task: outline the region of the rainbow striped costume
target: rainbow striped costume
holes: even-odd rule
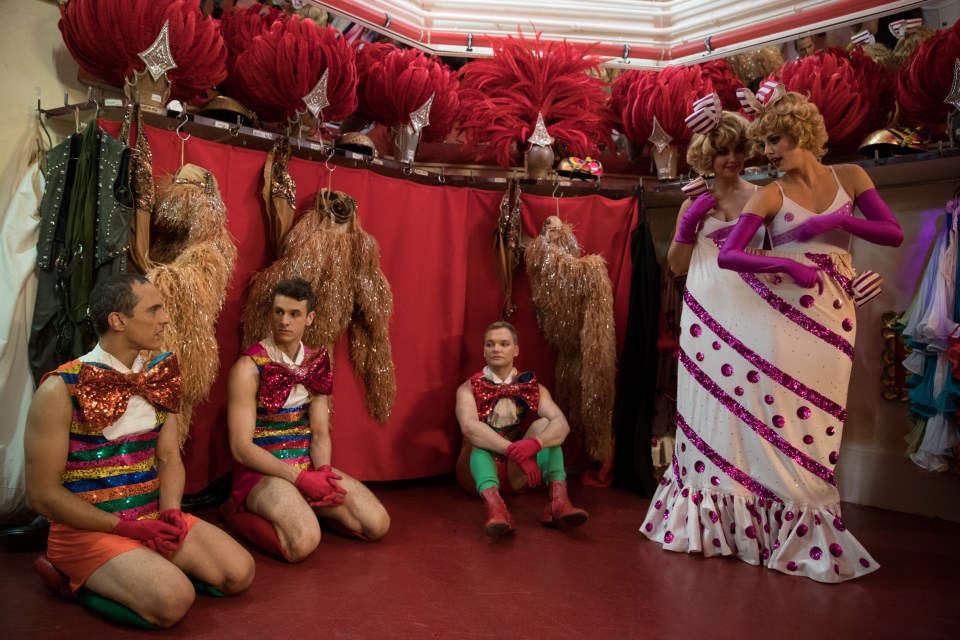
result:
[[[52,375],[59,375],[66,385],[71,397],[73,409],[69,438],[69,449],[66,465],[61,477],[61,483],[68,490],[100,509],[126,519],[156,519],[159,514],[159,480],[156,465],[156,443],[166,418],[166,411],[156,410],[156,427],[143,433],[107,440],[102,430],[88,424],[75,394],[75,388],[82,365],[110,369],[107,365],[94,362],[82,362],[78,359],[61,366]],[[148,368],[172,354],[164,353],[150,361]]]

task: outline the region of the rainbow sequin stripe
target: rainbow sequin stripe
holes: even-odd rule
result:
[[[263,406],[258,396],[256,421],[253,437],[254,443],[285,463],[302,469],[311,467],[310,451],[311,435],[308,412],[309,402],[297,407],[280,409],[272,413]],[[252,358],[259,371],[271,360],[263,346],[257,343],[243,353]],[[305,355],[311,353],[305,348]]]
[[[68,388],[73,402],[73,415],[71,420],[67,461],[61,480],[62,486],[100,509],[127,519],[154,519],[158,517],[159,482],[156,466],[156,442],[166,418],[166,412],[157,411],[157,426],[145,433],[108,440],[103,435],[102,430],[89,426],[73,393],[82,363],[76,360],[59,367],[56,371]],[[96,362],[87,365],[107,367]]]

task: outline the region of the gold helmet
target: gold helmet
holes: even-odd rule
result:
[[[233,98],[223,95],[218,95],[207,102],[200,108],[199,113],[204,116],[233,124],[241,124],[247,126],[259,126],[259,121],[255,113]]]
[[[899,129],[889,128],[875,131],[869,134],[860,145],[859,150],[865,157],[873,157],[877,155],[881,157],[890,157],[894,155],[908,155],[927,151],[926,142],[919,129]]]
[[[336,148],[355,152],[372,158],[376,158],[378,154],[374,142],[367,136],[359,132],[347,132],[338,136],[335,140],[334,145]]]

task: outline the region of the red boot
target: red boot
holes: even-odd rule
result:
[[[510,534],[514,531],[513,521],[496,487],[489,487],[481,492],[480,495],[485,505],[488,518],[485,524],[485,533],[491,537],[497,537]]]
[[[550,501],[544,511],[543,524],[547,526],[559,526],[563,524],[570,526],[579,526],[585,523],[588,518],[587,512],[572,505],[567,494],[567,482],[563,480],[549,482]]]
[[[70,588],[69,578],[56,567],[52,564],[46,554],[41,554],[35,561],[32,568],[40,576],[46,587],[55,593],[67,599],[76,599],[76,597]]]

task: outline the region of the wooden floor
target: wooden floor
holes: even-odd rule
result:
[[[545,498],[543,490],[507,498],[519,530],[513,537],[490,541],[482,532],[483,508],[478,498],[465,495],[449,477],[430,480],[374,486],[392,516],[392,530],[382,542],[371,544],[326,533],[317,552],[303,564],[289,565],[254,551],[258,574],[249,592],[229,600],[201,597],[181,623],[166,631],[145,632],[114,626],[47,592],[29,568],[37,552],[0,551],[0,639],[174,637],[205,639],[317,638],[332,639],[479,639],[483,638],[616,639],[833,638],[960,638],[960,524],[845,504],[844,521],[882,566],[861,580],[830,586],[729,560],[665,552],[637,532],[649,501],[620,490],[585,488],[572,481],[571,498],[591,513],[591,520],[581,529],[551,530],[538,524]],[[220,525],[213,510],[198,514]]]

